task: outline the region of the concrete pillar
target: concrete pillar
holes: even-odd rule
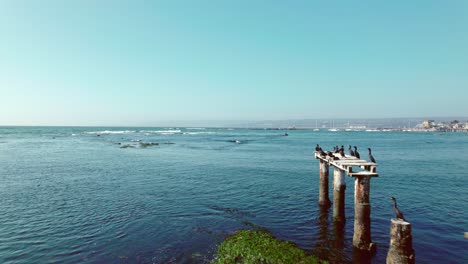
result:
[[[345,192],[346,188],[345,177],[345,171],[341,170],[340,169],[335,167],[334,169],[333,194],[333,215],[334,221],[345,221]]]
[[[415,256],[414,251],[412,245],[412,238],[411,225],[410,223],[400,219],[391,219],[390,234],[390,244],[389,249],[386,260],[386,264],[415,264]]]
[[[364,250],[371,251],[375,250],[375,244],[371,242],[371,235],[370,214],[371,210],[369,197],[370,191],[370,176],[364,175],[355,176],[355,208],[354,225],[353,246],[360,250]]]
[[[320,173],[319,194],[319,205],[321,206],[328,207],[330,206],[329,193],[329,165],[326,161],[320,160]]]

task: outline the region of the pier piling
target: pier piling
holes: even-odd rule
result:
[[[372,251],[375,244],[371,243],[371,236],[370,213],[371,212],[369,195],[370,193],[370,176],[360,175],[355,177],[355,205],[354,225],[353,246],[358,249],[363,250],[367,250]]]
[[[371,253],[375,250],[375,244],[371,242],[371,227],[370,214],[371,210],[370,201],[370,178],[379,176],[376,170],[378,164],[359,159],[353,156],[346,155],[338,158],[325,155],[321,152],[316,152],[314,157],[320,161],[320,178],[319,205],[329,205],[328,192],[328,173],[329,165],[334,166],[334,180],[333,184],[334,194],[334,204],[333,211],[335,220],[345,220],[345,192],[346,186],[344,177],[345,173],[350,176],[355,178],[355,195],[354,204],[355,208],[354,223],[353,245],[356,250]]]
[[[414,250],[412,246],[412,242],[411,225],[410,223],[400,219],[391,219],[390,234],[390,244],[389,249],[386,260],[386,264],[415,264],[415,257]]]
[[[328,207],[330,206],[329,193],[329,165],[326,161],[320,160],[320,175],[319,196],[319,205],[324,207]]]
[[[345,177],[345,171],[342,170],[336,167],[334,167],[333,196],[333,215],[334,221],[345,221],[345,192],[346,188]]]

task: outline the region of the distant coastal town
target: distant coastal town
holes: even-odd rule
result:
[[[468,132],[468,121],[462,122],[458,120],[453,120],[447,123],[448,122],[437,122],[433,120],[426,120],[419,124],[415,127],[416,130],[431,131],[452,132]]]
[[[284,121],[276,123],[251,124],[247,128],[254,129],[281,130],[302,130],[300,129],[319,131],[365,131],[369,132],[380,131],[391,131],[414,132],[468,132],[468,121],[460,121],[459,119],[445,120],[422,119],[416,120],[412,120],[354,120],[350,121],[338,120],[315,120],[315,126],[310,124],[312,124],[312,120],[302,120],[296,124],[290,125],[295,121]]]

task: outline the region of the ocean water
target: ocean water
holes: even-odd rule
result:
[[[289,131],[289,137],[282,136],[283,131],[267,130],[244,130],[189,128],[0,127],[0,263],[205,263],[213,259],[218,243],[237,230],[255,225],[267,228],[278,238],[294,241],[301,248],[336,263],[360,263],[384,263],[388,249],[390,220],[394,215],[389,197],[394,196],[413,229],[413,243],[417,263],[468,263],[468,241],[462,237],[468,230],[468,133],[365,132],[339,132],[299,130]],[[357,256],[352,249],[353,221],[353,178],[346,177],[346,225],[339,227],[332,222],[332,210],[320,210],[317,204],[319,176],[318,162],[313,156],[316,142],[328,150],[335,145],[356,145],[365,159],[367,147],[372,147],[380,176],[371,180],[371,198],[372,240],[378,245],[375,255],[368,257]],[[140,142],[175,143],[143,146]]]

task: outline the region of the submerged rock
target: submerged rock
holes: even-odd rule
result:
[[[140,147],[156,146],[160,144],[156,142],[151,142],[147,143],[143,142],[139,142]]]

